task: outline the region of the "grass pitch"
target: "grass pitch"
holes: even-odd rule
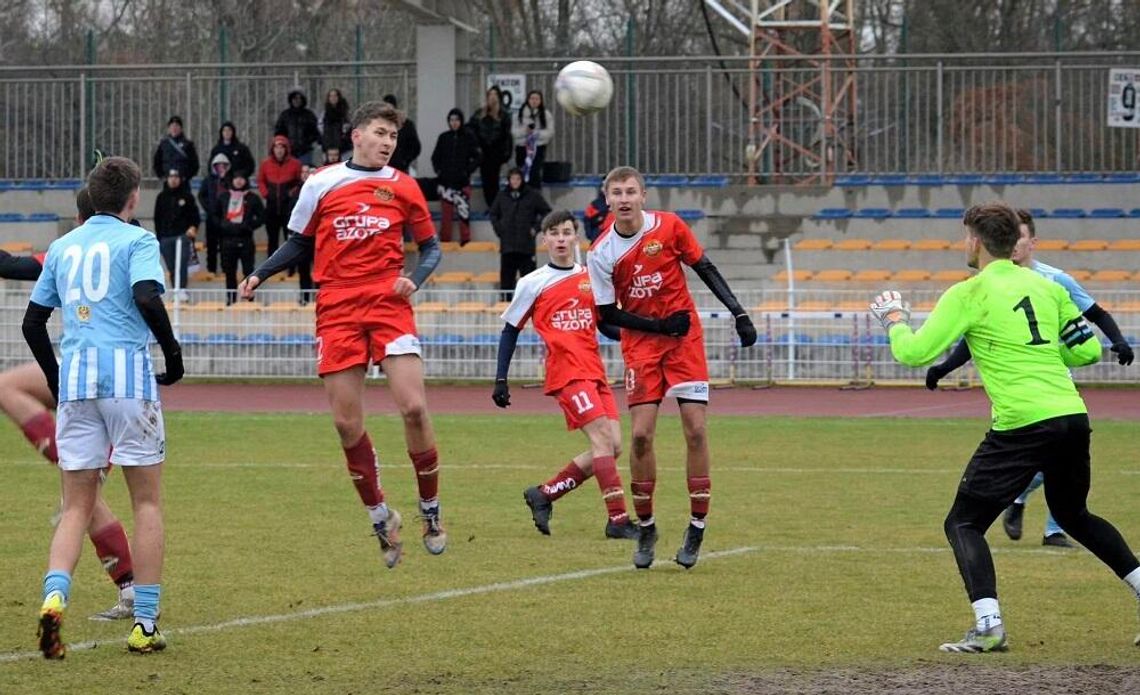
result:
[[[636,572],[630,567],[631,541],[603,540],[604,509],[594,481],[556,503],[552,538],[535,532],[520,491],[552,474],[585,445],[585,438],[564,431],[561,416],[438,416],[444,516],[451,542],[445,555],[431,558],[418,543],[414,481],[397,418],[376,416],[367,423],[380,454],[388,501],[405,515],[406,559],[395,571],[384,569],[364,510],[358,504],[327,415],[168,414],[168,463],[166,467],[167,551],[161,622],[171,647],[163,654],[139,657],[124,651],[129,623],[91,623],[85,617],[112,604],[115,592],[86,544],[64,624],[64,641],[84,644],[61,663],[17,656],[34,651],[36,620],[58,479],[11,426],[0,426],[6,470],[0,493],[0,692],[637,692],[744,692],[741,678],[853,668],[890,670],[976,663],[1015,670],[1032,665],[1133,665],[1136,604],[1123,585],[1087,551],[1046,551],[1039,545],[1045,498],[1038,492],[1029,503],[1022,542],[1010,542],[997,525],[990,531],[1012,651],[972,658],[938,653],[937,644],[960,636],[973,618],[940,526],[963,466],[987,427],[983,421],[713,417],[709,425],[714,459],[712,512],[701,564],[686,572],[672,562],[688,513],[677,418],[663,417],[658,436],[658,559],[650,571]],[[1140,547],[1140,469],[1135,458],[1136,424],[1094,421],[1094,482],[1089,504]],[[111,505],[130,522],[123,477],[114,473],[106,488]],[[627,457],[620,464],[628,488]]]

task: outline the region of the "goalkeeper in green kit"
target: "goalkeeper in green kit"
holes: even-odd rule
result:
[[[996,591],[996,574],[984,533],[1038,472],[1044,472],[1046,499],[1051,512],[1066,532],[1112,569],[1140,599],[1140,563],[1113,524],[1089,512],[1086,502],[1090,481],[1090,428],[1086,408],[1067,369],[1097,362],[1102,348],[1063,287],[1009,260],[1019,236],[1019,220],[1013,209],[1000,202],[974,206],[965,215],[967,262],[981,272],[945,291],[919,331],[909,327],[910,307],[897,292],[889,291],[876,296],[870,308],[888,331],[893,357],[910,367],[930,364],[964,334],[992,407],[992,426],[967,465],[944,527],[975,613],[975,623],[961,641],[941,644],[941,651],[967,653],[1005,651],[1008,643]]]

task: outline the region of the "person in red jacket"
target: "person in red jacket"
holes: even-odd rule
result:
[[[267,235],[267,256],[272,256],[278,247],[282,229],[287,225],[294,204],[302,183],[301,171],[302,163],[290,154],[289,139],[281,134],[273,138],[270,150],[270,156],[263,160],[258,168],[258,188],[265,205],[264,223]]]

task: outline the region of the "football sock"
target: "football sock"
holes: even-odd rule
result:
[[[58,463],[55,435],[55,422],[51,412],[45,411],[33,417],[21,424],[21,429],[28,440],[48,461],[54,464]]]
[[[643,525],[649,525],[653,523],[653,495],[655,487],[655,480],[633,480],[631,483],[631,489],[634,508],[636,514]]]
[[[417,476],[417,482],[419,494],[421,512],[429,511],[438,507],[438,474],[439,470],[437,449],[433,448],[418,453],[408,452]]]
[[[97,531],[90,534],[90,539],[94,546],[99,560],[110,577],[121,589],[133,584],[133,568],[128,539],[121,523],[117,520],[106,525]]]
[[[1132,589],[1139,599],[1140,597],[1140,566],[1126,575],[1123,579]]]
[[[348,470],[361,500],[366,507],[372,508],[383,503],[384,498],[379,479],[379,460],[366,431],[356,445],[344,449]]]
[[[540,491],[551,503],[579,486],[588,476],[572,461],[549,480],[540,486]]]
[[[135,586],[134,616],[137,623],[141,624],[145,632],[153,633],[158,614],[159,601],[161,592],[161,584],[152,584],[144,585],[140,584]]]
[[[628,519],[621,479],[616,467],[614,456],[593,457],[593,465],[594,475],[600,488],[607,511],[607,515],[612,522],[620,524],[625,523]]]
[[[976,621],[976,629],[980,631],[985,631],[1002,623],[998,602],[996,598],[985,598],[975,601],[971,604],[975,613]]]
[[[45,601],[52,593],[59,593],[66,605],[69,599],[71,581],[71,575],[67,572],[60,570],[50,570],[44,575],[43,586],[43,596]]]
[[[368,512],[372,523],[375,525],[387,521],[390,515],[390,511],[385,503],[383,502],[377,505],[367,507]]]
[[[691,515],[691,524],[699,528],[704,528],[704,520],[708,512],[711,495],[711,479],[707,476],[687,477],[687,484],[689,492]]]

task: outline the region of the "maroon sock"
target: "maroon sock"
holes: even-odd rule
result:
[[[421,502],[434,502],[438,496],[438,475],[439,470],[437,449],[433,448],[417,453],[408,452],[417,476],[417,483]]]
[[[549,480],[539,487],[540,491],[552,502],[578,487],[578,486],[589,477],[572,461]]]
[[[691,512],[692,517],[699,520],[704,519],[708,512],[709,508],[711,493],[711,479],[707,476],[699,476],[697,477],[689,477],[687,481],[689,493]]]
[[[626,509],[621,479],[613,456],[593,457],[594,474],[602,494],[609,518],[614,523],[625,523],[629,517]]]
[[[49,461],[54,464],[58,464],[55,435],[55,420],[50,412],[44,411],[21,424],[21,428],[28,441]]]
[[[347,467],[360,498],[364,505],[368,507],[374,507],[384,502],[384,497],[379,480],[379,461],[366,431],[356,445],[349,448],[344,449]]]
[[[642,481],[634,480],[631,484],[631,490],[635,512],[641,521],[647,521],[653,518],[653,497],[655,486],[655,480],[646,480]]]
[[[97,531],[89,534],[91,541],[96,549],[97,556],[110,577],[120,588],[133,583],[133,564],[128,539],[121,522],[116,520],[104,526]]]

